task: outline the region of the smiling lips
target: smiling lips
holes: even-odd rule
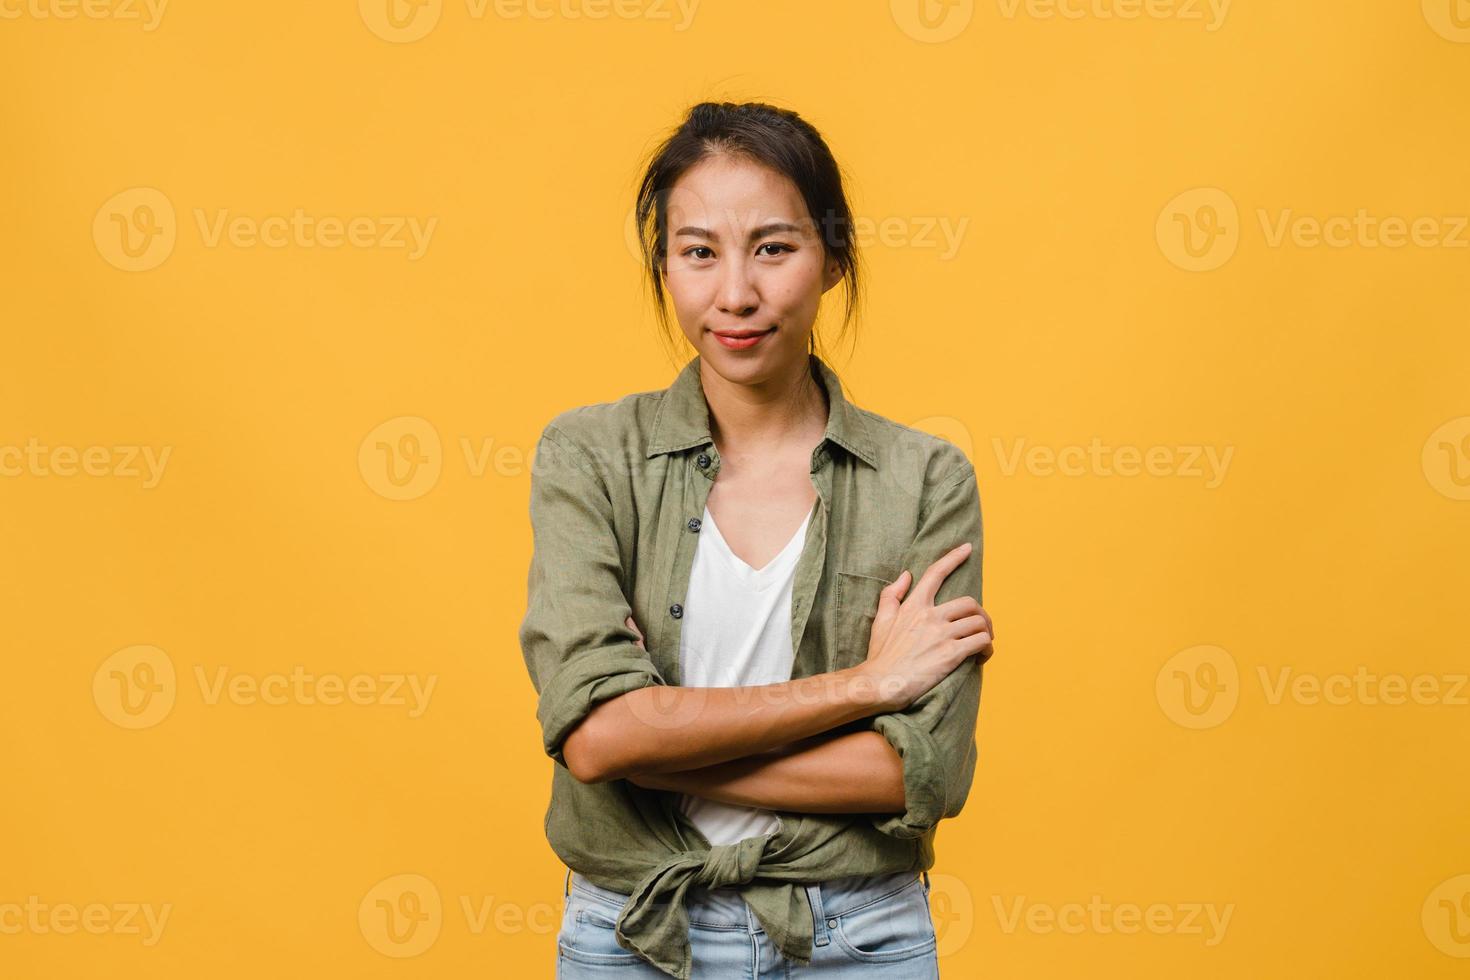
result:
[[[745,329],[722,331],[712,331],[717,340],[728,349],[737,350],[749,349],[759,343],[762,339],[775,331],[775,326],[764,330]]]

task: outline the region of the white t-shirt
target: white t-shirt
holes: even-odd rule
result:
[[[705,507],[684,606],[680,648],[681,685],[692,687],[741,687],[790,681],[794,658],[791,640],[791,601],[796,567],[815,505],[780,553],[763,568],[756,570],[734,555]],[[731,804],[681,793],[681,809],[714,846],[777,831],[781,820],[772,810]]]

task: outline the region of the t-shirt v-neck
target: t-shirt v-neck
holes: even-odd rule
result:
[[[712,551],[740,582],[755,591],[762,591],[781,579],[799,557],[803,549],[805,534],[816,505],[814,501],[813,506],[781,551],[760,569],[754,568],[736,555],[718,529],[707,505],[702,520],[702,529],[709,533],[711,541],[715,546]]]
[[[804,549],[806,534],[816,503],[781,551],[757,570],[734,554],[705,507],[685,601],[684,625],[680,640],[680,684],[693,687],[746,687],[777,683],[791,679],[793,660],[791,605],[796,565]],[[680,808],[712,844],[727,844],[780,830],[783,821],[775,811],[680,794]]]

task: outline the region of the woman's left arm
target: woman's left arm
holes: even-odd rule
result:
[[[903,711],[871,716],[845,729],[837,729],[767,753],[743,757],[705,768],[670,773],[633,775],[628,780],[646,788],[670,790],[738,804],[797,811],[869,813],[875,828],[893,837],[910,838],[927,834],[941,819],[958,816],[970,792],[977,758],[975,735],[984,661],[988,654],[970,657]],[[909,568],[924,568],[962,540],[975,545],[971,557],[948,575],[936,594],[936,604],[963,594],[982,600],[983,529],[976,474],[968,458],[956,449],[946,477],[939,480],[903,564]],[[630,616],[628,622],[642,647],[642,636]]]
[[[728,803],[769,809],[816,813],[902,813],[906,809],[902,759],[883,735],[871,730],[821,734],[765,753],[760,753],[701,768],[676,772],[637,774],[627,780],[645,788],[679,792]]]
[[[850,724],[765,752],[748,755],[710,766],[678,771],[629,774],[625,779],[644,788],[684,793],[727,803],[789,811],[823,813],[905,813],[906,807],[903,761],[886,737],[867,728],[870,718]],[[631,615],[624,622],[635,635],[635,646],[644,650],[644,637]]]

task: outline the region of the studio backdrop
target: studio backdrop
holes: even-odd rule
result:
[[[979,710],[975,783],[961,815],[940,824],[930,900],[945,977],[1456,977],[1470,967],[1470,691],[1465,622],[1470,544],[1470,7],[1462,0],[1036,0],[785,3],[774,0],[269,0],[0,0],[0,774],[0,975],[7,977],[549,977],[566,873],[543,836],[552,775],[518,638],[532,542],[527,504],[537,435],[561,410],[666,387],[691,354],[665,348],[641,274],[632,204],[646,155],[695,102],[762,100],[798,111],[827,138],[849,181],[869,290],[858,326],[839,340],[840,302],[824,307],[817,330],[852,402],[958,445],[975,465],[984,515],[985,603],[999,634]]]

